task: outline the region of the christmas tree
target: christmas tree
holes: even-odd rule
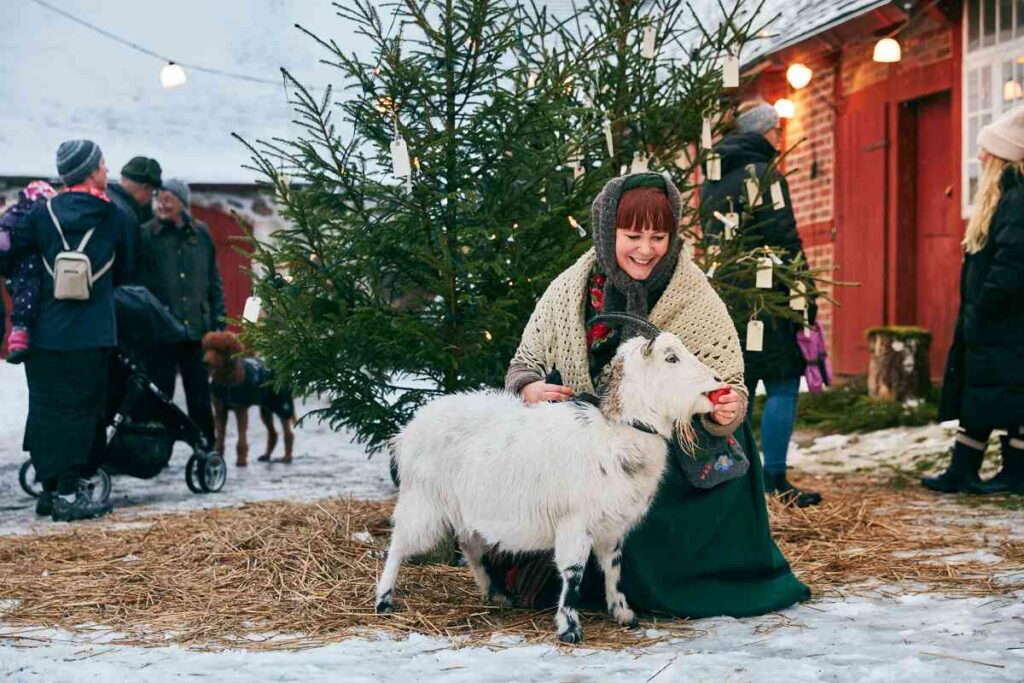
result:
[[[590,202],[607,180],[628,168],[669,171],[685,194],[693,191],[707,152],[696,145],[706,113],[724,111],[722,68],[762,27],[740,7],[725,11],[711,31],[682,0],[598,0],[567,16],[555,18],[542,6],[507,0],[402,0],[382,15],[369,0],[338,6],[343,20],[375,45],[370,58],[346,52],[336,41],[307,32],[321,44],[345,81],[344,99],[337,103],[331,88],[319,95],[284,72],[302,134],[296,139],[245,143],[290,226],[253,245],[257,276],[253,285],[265,312],[260,324],[247,326],[246,339],[298,393],[326,396],[331,403],[318,414],[336,427],[349,427],[371,452],[382,448],[419,406],[436,394],[500,385],[525,323],[547,283],[586,250]],[[708,251],[696,206],[689,206],[682,226],[700,254]],[[749,266],[738,242],[718,251],[725,268]],[[340,113],[352,136],[342,140],[335,117]],[[750,295],[745,287],[733,287],[726,298],[741,299]]]

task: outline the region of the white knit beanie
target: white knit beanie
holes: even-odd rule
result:
[[[1016,162],[1024,159],[1024,105],[1005,113],[994,121],[982,128],[977,139],[978,145],[991,154],[1007,161]]]

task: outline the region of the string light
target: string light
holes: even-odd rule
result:
[[[184,73],[185,68],[201,72],[242,81],[278,86],[277,81],[224,70],[186,63],[175,60],[115,34],[76,16],[44,0],[30,0],[36,4],[113,41],[158,60],[164,64],[160,75],[162,84],[166,83],[164,74],[173,74],[173,85],[164,85],[165,88],[180,86],[187,80]],[[169,71],[169,67],[178,67]]]

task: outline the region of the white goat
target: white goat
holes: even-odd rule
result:
[[[393,532],[388,556],[376,590],[377,612],[393,610],[393,589],[402,560],[433,548],[447,531],[454,531],[483,596],[496,604],[511,605],[502,577],[486,564],[485,551],[491,545],[507,552],[554,551],[554,559],[563,583],[556,616],[558,634],[563,643],[583,640],[576,609],[583,572],[592,549],[603,571],[608,610],[619,623],[632,626],[637,621],[619,587],[622,540],[648,510],[667,462],[667,440],[677,434],[686,439],[692,415],[713,409],[706,393],[724,387],[722,381],[674,336],[644,321],[648,338],[636,337],[621,344],[613,361],[607,389],[598,406],[581,401],[525,405],[520,398],[504,392],[482,391],[444,396],[425,406],[392,442],[401,485],[393,518]]]

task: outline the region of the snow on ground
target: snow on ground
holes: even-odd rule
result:
[[[252,652],[241,651],[199,652],[175,648],[127,648],[62,632],[0,629],[0,681],[77,681],[140,677],[153,682],[209,677],[222,681],[260,680],[345,681],[601,681],[614,679],[644,681],[884,681],[919,680],[1024,681],[1024,596],[961,599],[912,594],[887,586],[888,597],[825,598],[755,619],[706,619],[692,623],[699,634],[641,650],[613,652],[496,642],[492,648],[452,648],[450,641],[423,636],[401,641],[355,639],[302,651]],[[292,465],[252,463],[245,471],[230,465],[227,484],[221,494],[197,495],[187,491],[182,473],[188,450],[180,446],[168,469],[153,480],[115,477],[113,499],[123,521],[126,512],[144,514],[272,499],[306,500],[332,496],[379,498],[394,495],[384,458],[367,459],[362,448],[323,425],[310,424],[296,431],[296,461]],[[826,473],[907,461],[908,456],[940,452],[949,444],[948,428],[935,426],[889,430],[860,436],[825,436],[795,449],[793,463],[804,471]],[[36,519],[32,500],[17,487],[17,469],[25,457],[20,448],[27,398],[22,369],[0,362],[0,534],[39,533],[67,527]],[[250,434],[252,454],[258,454],[265,432],[254,418]],[[229,463],[233,462],[234,437],[228,434]]]
[[[9,640],[0,646],[0,679],[15,681],[69,681],[130,679],[141,673],[149,683],[210,678],[224,683],[243,680],[311,681],[562,681],[576,683],[592,681],[761,681],[765,682],[842,681],[1021,681],[1024,677],[1024,607],[1019,598],[948,600],[930,594],[887,600],[860,598],[821,600],[755,619],[707,619],[694,623],[702,632],[695,638],[674,640],[640,651],[614,652],[544,646],[516,646],[514,641],[497,642],[493,648],[452,649],[446,640],[417,635],[404,641],[355,639],[299,652],[248,652],[237,650],[209,653],[189,651],[177,647],[136,648],[89,643],[59,632],[22,633],[33,638],[52,637],[56,641],[43,645],[31,640]]]

